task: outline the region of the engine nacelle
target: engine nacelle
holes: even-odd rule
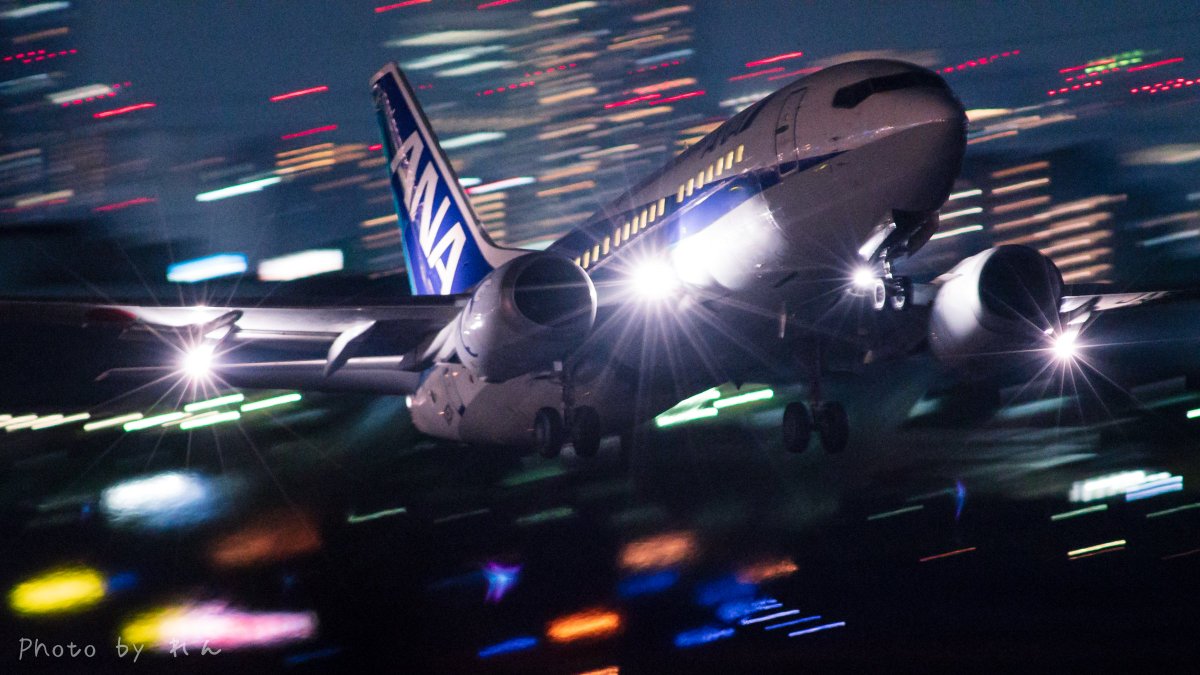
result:
[[[1012,363],[1017,355],[1048,347],[1047,330],[1058,329],[1058,314],[1063,288],[1062,276],[1053,261],[1034,249],[1022,246],[1006,245],[987,250],[964,260],[945,275],[931,308],[930,323],[931,350],[939,360],[958,367],[989,362],[996,364]]]
[[[484,380],[498,382],[549,367],[580,345],[591,330],[595,319],[597,299],[595,288],[586,272],[567,258],[551,253],[531,253],[511,261],[496,269],[481,282],[459,317],[455,341],[456,350],[462,362]]]

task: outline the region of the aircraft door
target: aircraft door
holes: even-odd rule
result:
[[[800,89],[789,94],[785,100],[780,110],[775,132],[777,156],[777,169],[781,177],[797,171],[799,156],[798,151],[796,123],[798,119],[798,111],[806,90]]]

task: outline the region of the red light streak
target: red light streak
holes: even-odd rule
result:
[[[494,1],[482,4],[477,6],[476,9],[480,10],[500,6],[519,1],[517,0],[494,0]]]
[[[801,75],[810,74],[820,69],[816,67],[811,68],[805,68],[772,76],[767,78],[770,81]]]
[[[665,62],[651,66],[646,66],[633,70],[627,71],[627,74],[638,74],[663,68],[679,65],[683,62],[679,60],[674,60],[669,62]]]
[[[653,101],[648,104],[651,105],[658,105],[703,95],[707,92],[703,90],[698,90]]]
[[[1152,94],[1164,92],[1173,89],[1179,89],[1192,86],[1198,82],[1200,82],[1200,78],[1192,79],[1186,79],[1182,77],[1142,86],[1139,88],[1131,89],[1131,93],[1147,93]]]
[[[105,205],[93,208],[92,212],[101,212],[114,211],[132,206],[156,202],[156,199],[147,197],[140,197],[129,200]]]
[[[952,556],[969,552],[975,551],[977,547],[968,547],[965,548],[925,557],[919,559],[919,562],[925,562]]]
[[[1063,87],[1056,90],[1048,90],[1047,94],[1051,96],[1068,92],[1069,91],[1076,91],[1102,85],[1103,81],[1101,80],[1095,80],[1097,81],[1080,84],[1076,84],[1069,87]]]
[[[484,90],[476,93],[477,96],[485,96],[503,92],[509,90],[527,87],[536,85],[534,81],[526,81],[507,85],[502,85],[493,89]]]
[[[773,68],[740,75],[729,78],[729,81],[737,81],[760,76],[765,74],[781,72],[786,70],[786,68],[782,66]]]
[[[603,105],[604,109],[609,109],[623,106],[645,101],[647,101],[661,97],[661,94],[654,93],[621,101],[613,102]]]
[[[121,108],[96,113],[92,114],[94,118],[104,118],[123,114],[138,110],[152,108],[156,107],[156,103],[146,102],[123,107]]]
[[[336,124],[332,124],[301,131],[281,136],[281,140],[288,140],[301,137],[323,132],[336,130],[338,128]]]
[[[1128,68],[1125,70],[1128,72],[1132,72],[1154,68],[1174,63],[1178,63],[1184,61],[1184,57],[1178,57]]]
[[[406,0],[406,1],[384,6],[374,7],[374,13],[381,13],[408,6],[430,2],[432,0]]]
[[[367,149],[372,152],[381,150],[382,148],[382,144],[372,144],[374,145],[369,145]]]
[[[943,68],[938,72],[945,73],[950,73],[989,64],[997,60],[1020,54],[1020,50],[1012,50],[1008,51],[981,57],[958,64],[954,66],[948,66]]]
[[[323,85],[319,86],[303,89],[270,97],[270,102],[277,102],[301,96],[328,91],[328,86]]]
[[[578,63],[571,63],[554,66],[551,66],[543,70],[537,70],[532,73],[526,72],[525,77],[539,76],[544,74],[548,75],[560,71],[566,70],[569,68],[573,68],[577,67]]]
[[[2,61],[7,62],[17,60],[27,64],[37,61],[41,61],[67,55],[76,54],[77,50],[73,49],[54,52],[47,52],[45,49],[20,53],[13,55],[5,56]]]
[[[797,51],[797,52],[786,53],[753,61],[746,63],[744,67],[751,68],[793,58],[797,58],[803,56],[802,52]]]

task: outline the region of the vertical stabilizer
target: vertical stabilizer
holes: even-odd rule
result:
[[[495,244],[480,225],[454,172],[414,95],[412,88],[396,64],[392,62],[374,75],[371,84],[381,130],[410,282],[413,295],[448,295],[468,291],[500,264],[526,253],[521,250],[504,248]]]

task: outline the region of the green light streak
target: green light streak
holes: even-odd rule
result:
[[[720,409],[740,405],[756,401],[768,400],[774,397],[774,393],[772,389],[764,389],[733,396],[718,400],[713,403],[713,408]]]
[[[188,416],[188,413],[182,412],[172,412],[129,422],[123,425],[124,431],[129,432],[141,430],[182,419]]]
[[[1154,518],[1164,516],[1183,511],[1200,508],[1200,502],[1197,502],[1181,506],[1155,512],[1147,513],[1145,518]]]
[[[240,408],[241,412],[249,412],[280,405],[300,401],[302,397],[300,393],[293,392],[288,394],[243,404]]]
[[[887,518],[921,510],[925,507],[922,505],[915,505],[894,510],[871,515],[867,517],[868,522]]]
[[[656,427],[663,428],[701,419],[714,417],[718,415],[718,410],[714,408],[695,408],[695,409],[673,414],[669,413],[665,413],[655,418]]]
[[[86,432],[107,428],[142,419],[143,415],[141,412],[128,414],[88,423],[83,426],[83,430]]]
[[[1071,518],[1089,513],[1105,511],[1109,508],[1107,504],[1101,504],[1093,506],[1052,515],[1050,520],[1055,522]]]
[[[569,518],[575,514],[575,510],[567,506],[562,506],[549,509],[515,519],[514,523],[518,526],[525,526]]]
[[[404,514],[407,512],[405,507],[397,507],[359,516],[354,514],[348,515],[347,520],[348,524],[356,524],[395,515]]]
[[[1200,408],[1195,408],[1197,409],[1192,409],[1187,411],[1186,416],[1187,419],[1194,419],[1200,416]]]
[[[1073,557],[1085,554],[1126,545],[1127,541],[1123,539],[1078,549],[1068,552],[1068,557]]]
[[[222,413],[202,416],[179,423],[180,430],[188,430],[233,421],[240,420],[241,414],[237,411],[228,411]]]
[[[184,406],[184,411],[191,413],[197,411],[204,410],[230,404],[243,402],[245,398],[244,394],[239,393],[224,396],[207,400],[190,403]]]

